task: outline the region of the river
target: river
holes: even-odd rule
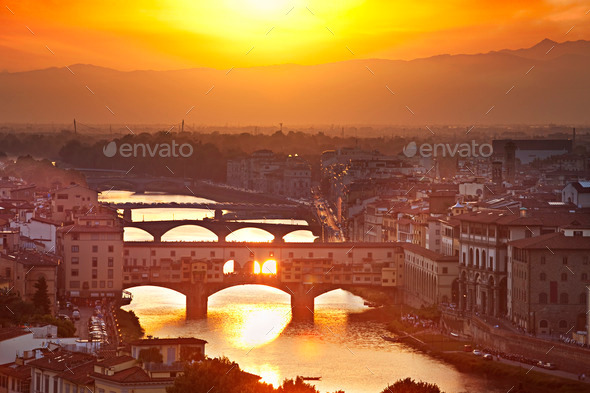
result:
[[[264,381],[277,386],[286,378],[293,378],[298,375],[320,377],[320,381],[311,382],[323,393],[343,389],[347,393],[381,392],[388,384],[407,377],[437,384],[444,392],[503,393],[510,387],[498,386],[497,381],[490,381],[470,375],[460,373],[451,366],[400,344],[383,340],[380,336],[388,334],[383,324],[369,321],[351,321],[348,315],[365,311],[363,299],[343,290],[332,291],[316,298],[314,323],[292,322],[289,296],[279,290],[265,286],[247,285],[227,289],[210,296],[207,319],[186,322],[184,295],[167,289],[154,287],[138,287],[130,289],[134,296],[132,304],[124,308],[136,312],[147,334],[157,337],[193,336],[207,340],[206,354],[211,357],[226,356],[247,371],[261,376]],[[133,220],[178,219],[212,217],[212,211],[197,209],[138,209],[132,212]],[[136,195],[123,191],[110,191],[100,198],[106,201],[154,202],[158,201],[195,202],[214,202],[190,196],[155,194]],[[163,240],[170,241],[194,241],[215,240],[211,233],[192,227],[182,227],[169,232]],[[269,241],[268,234],[255,231],[241,230],[234,240]],[[313,234],[302,230],[285,241],[313,241]],[[125,240],[147,240],[145,233],[126,231]],[[302,223],[294,220],[286,220],[290,223]]]

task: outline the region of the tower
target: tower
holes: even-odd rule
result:
[[[502,162],[500,161],[493,161],[492,164],[492,181],[495,185],[499,185],[498,186],[502,184]]]
[[[509,183],[513,184],[515,179],[515,168],[516,160],[515,156],[516,148],[516,144],[512,141],[508,141],[504,147],[504,160],[506,168],[506,179]]]

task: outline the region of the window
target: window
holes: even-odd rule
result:
[[[74,277],[78,277],[79,275],[79,270],[77,269],[72,269],[71,272],[71,276]]]
[[[109,279],[113,279],[114,275],[114,270],[112,269],[108,269],[107,274],[107,278]]]
[[[108,267],[113,267],[114,265],[114,258],[112,257],[108,257]]]
[[[100,281],[100,288],[105,288],[105,281]]]
[[[333,252],[329,252],[328,254],[328,258],[333,258]]]
[[[289,258],[293,258],[294,254],[293,252],[289,252],[288,255]]]
[[[92,257],[92,267],[97,267],[98,265],[98,258],[96,257]]]
[[[540,293],[539,296],[539,303],[542,304],[547,304],[548,299],[548,295],[545,293]]]
[[[114,247],[113,245],[109,245],[108,248],[108,252],[112,252],[110,253],[114,252]]]
[[[308,254],[309,258],[312,258],[313,256],[313,252],[309,252]]]
[[[563,329],[567,328],[567,321],[563,320],[560,320],[559,324],[559,328]]]
[[[151,256],[156,256],[156,250],[151,250]]]
[[[71,252],[74,253],[78,253],[79,251],[79,246],[77,245],[72,245],[71,248]]]
[[[230,257],[235,257],[235,251],[230,251]]]
[[[367,255],[368,258],[372,258],[373,255],[372,252],[368,252]]]
[[[567,273],[562,273],[561,276],[561,281],[567,281]]]
[[[569,302],[569,297],[567,293],[561,293],[560,296],[560,304],[568,304]]]
[[[113,281],[108,281],[107,286],[109,288],[113,288]]]
[[[72,257],[71,259],[71,263],[74,264],[79,264],[79,257]]]
[[[93,269],[92,272],[92,279],[97,279],[97,269]]]
[[[174,257],[175,255],[176,257],[176,251],[172,250],[170,252],[170,256]]]
[[[215,251],[210,251],[210,257],[215,257]]]
[[[70,284],[70,288],[80,288],[80,281],[71,281]]]
[[[546,320],[541,320],[539,324],[540,328],[547,328],[548,326],[548,321]]]
[[[540,281],[546,281],[546,273],[542,272],[540,274]]]
[[[98,245],[93,245],[92,247],[92,251],[93,253],[97,253],[98,251]]]
[[[566,256],[564,256],[562,260],[563,265],[567,265],[568,263],[568,257]]]
[[[442,273],[445,274],[449,273],[448,272],[448,268],[447,267],[443,267],[442,269]]]

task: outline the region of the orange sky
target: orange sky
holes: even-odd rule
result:
[[[409,59],[445,53],[474,53],[509,48],[529,47],[546,37],[558,41],[590,39],[590,4],[586,1],[548,0],[544,1],[479,0],[428,0],[418,1],[372,0],[306,1],[292,0],[130,0],[124,1],[54,0],[40,1],[18,0],[0,0],[0,71],[17,71],[84,63],[125,70],[140,69],[173,69],[198,67],[231,68],[288,63],[315,64],[361,58]]]

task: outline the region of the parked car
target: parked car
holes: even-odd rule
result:
[[[483,352],[479,351],[481,350],[476,349],[472,351],[473,354],[477,356],[483,356]]]
[[[69,321],[70,319],[70,317],[68,315],[64,314],[58,314],[57,318],[61,320],[65,320]]]
[[[80,312],[79,310],[75,310],[72,312],[72,316],[74,320],[79,320],[80,318]]]
[[[468,344],[467,344],[465,345],[464,346],[464,352],[472,352],[473,350],[472,346]]]
[[[488,360],[493,360],[493,355],[489,354],[484,354],[483,357],[483,359]]]
[[[545,363],[543,367],[550,370],[555,370],[557,369],[557,365],[554,363],[546,362],[548,363]]]

